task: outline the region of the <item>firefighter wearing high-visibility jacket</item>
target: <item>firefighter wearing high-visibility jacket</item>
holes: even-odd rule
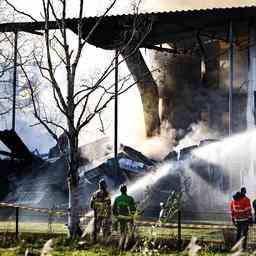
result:
[[[114,217],[115,217],[120,229],[121,237],[119,246],[121,249],[125,249],[125,243],[127,243],[127,239],[129,239],[129,231],[133,232],[134,216],[135,218],[136,210],[136,205],[133,197],[127,195],[127,188],[124,184],[120,186],[120,189],[121,195],[117,197],[116,198],[113,205],[113,209],[112,209]]]
[[[237,230],[237,236],[236,241],[238,241],[243,237],[244,237],[243,244],[243,249],[245,249],[246,248],[247,238],[249,227],[252,223],[253,222],[252,217],[252,212],[250,199],[246,196],[246,188],[242,187],[240,192],[237,192],[233,197],[233,199],[230,204],[231,214],[233,224],[236,226]]]
[[[103,235],[103,239],[106,241],[107,238],[109,238],[111,231],[111,199],[108,191],[107,190],[107,185],[104,179],[103,179],[99,181],[99,189],[95,192],[93,194],[91,198],[91,203],[90,203],[92,210],[93,208],[94,215],[94,219],[92,236],[94,243],[97,239],[97,235],[101,232],[100,231],[102,228]]]

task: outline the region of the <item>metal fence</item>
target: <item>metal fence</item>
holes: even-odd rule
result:
[[[54,207],[51,209],[41,208],[37,208],[29,207],[21,205],[0,203],[0,232],[15,232],[17,239],[20,232],[21,233],[27,232],[38,233],[65,233],[66,231],[67,215],[67,211],[61,210]]]

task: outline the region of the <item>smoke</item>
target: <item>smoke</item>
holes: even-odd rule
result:
[[[197,122],[199,123],[194,123],[190,125],[190,130],[182,140],[180,140],[178,145],[176,148],[177,150],[194,145],[198,145],[200,142],[201,141],[207,139],[217,139],[220,137],[217,131],[215,131],[211,130],[205,122],[201,121]]]
[[[174,11],[199,9],[216,8],[236,7],[243,6],[250,6],[255,5],[255,1],[253,0],[226,0],[222,1],[216,0],[212,0],[206,1],[200,0],[194,1],[196,0],[171,0],[173,1],[167,0],[145,0],[144,3],[143,7],[143,11],[151,12],[152,11]]]
[[[159,136],[155,136],[151,138],[140,138],[133,146],[137,149],[141,151],[146,155],[156,160],[160,160],[164,158],[170,151],[174,150],[178,151],[183,148],[195,145],[199,145],[200,142],[204,140],[215,140],[220,138],[220,134],[216,131],[213,130],[208,127],[208,124],[202,121],[197,122],[199,123],[192,123],[189,128],[187,133],[184,138],[177,142],[177,140],[181,133],[183,134],[186,132],[181,130],[177,130],[171,127],[171,125],[166,122],[161,125],[161,131]],[[131,137],[135,134],[131,133],[130,135]]]
[[[166,122],[164,122],[161,126],[160,136],[155,136],[151,138],[147,138],[143,139],[138,147],[139,151],[140,150],[146,155],[151,158],[156,160],[160,160],[164,158],[169,152],[173,150],[173,148],[176,144],[176,139],[175,141],[176,135],[176,130],[170,127],[172,126]]]
[[[138,89],[135,86],[125,94],[120,97],[119,106],[119,142],[125,144],[132,146],[142,151],[149,156],[160,159],[174,147],[176,143],[175,138],[176,131],[170,128],[162,129],[160,136],[148,140],[145,135],[145,131],[143,111]],[[254,3],[254,1],[241,1],[233,0],[221,2],[211,0],[206,2],[202,1],[183,0],[175,0],[171,2],[167,0],[153,1],[145,0],[143,6],[143,10],[148,11],[162,11],[199,8],[206,8],[232,6],[245,5],[249,5]],[[81,136],[80,145],[94,141],[103,136],[108,136],[113,139],[113,105],[110,105],[108,109],[103,115],[105,126],[105,130],[103,134],[100,130],[101,126],[99,119],[94,120],[86,129]],[[30,149],[39,148],[39,150],[44,152],[55,143],[47,134],[42,127],[37,126],[33,128],[33,135],[30,136],[32,128],[27,130],[25,129],[29,127],[29,122],[19,124],[19,119],[17,122],[19,131],[24,138]],[[91,73],[92,69],[98,67],[103,68],[112,53],[111,53],[89,46],[81,65],[81,77],[86,74]],[[202,139],[209,138],[203,127],[196,125],[193,133],[186,137],[186,140],[183,140],[180,145],[185,146],[193,143]],[[20,1],[15,0],[13,3],[19,8],[26,12],[32,12],[35,17],[41,19],[40,12],[41,5],[34,1],[27,1],[21,5]],[[99,0],[86,7],[86,15],[99,15],[109,2],[104,0],[104,4]],[[123,13],[129,11],[132,1],[118,1],[117,5],[111,14]],[[68,8],[70,18],[77,15],[76,7],[78,6],[78,0],[67,3],[73,8]],[[50,100],[51,97],[49,91],[45,90],[42,94],[43,101],[52,109],[53,104]],[[127,68],[122,66],[121,75],[127,73]],[[61,84],[65,83],[61,70],[59,79],[63,81]]]

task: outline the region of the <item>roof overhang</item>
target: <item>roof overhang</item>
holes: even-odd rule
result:
[[[97,27],[88,40],[88,43],[104,49],[116,49],[126,44],[132,33],[137,41],[141,40],[140,47],[148,47],[165,43],[175,43],[188,38],[192,42],[198,34],[211,37],[226,40],[228,34],[230,21],[241,24],[243,23],[253,27],[256,23],[256,7],[239,7],[237,8],[213,9],[202,10],[182,11],[158,13],[148,13],[136,15],[127,15],[109,16],[103,17]],[[0,32],[23,31],[33,32],[45,29],[45,22],[25,22],[23,23],[10,23],[0,24]],[[100,17],[89,17],[83,19],[83,37],[86,38],[88,34],[95,25]],[[66,19],[67,27],[75,33],[77,33],[78,23],[78,19]],[[49,24],[49,29],[58,29],[58,23],[52,20]],[[240,25],[235,28],[239,30]]]

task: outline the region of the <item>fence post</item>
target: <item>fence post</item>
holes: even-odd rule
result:
[[[178,228],[177,233],[178,231],[178,236],[177,247],[178,251],[181,251],[181,242],[182,244],[181,235],[181,211],[179,208],[178,213]]]
[[[16,209],[16,230],[15,235],[16,239],[18,239],[19,229],[19,207],[14,208]]]

